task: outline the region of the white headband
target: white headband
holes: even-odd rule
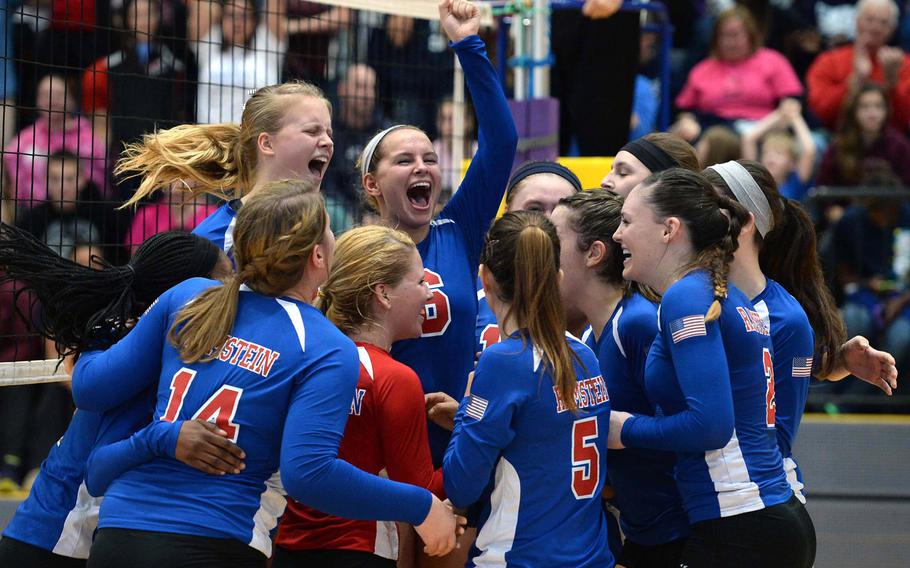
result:
[[[763,237],[770,231],[773,221],[773,217],[768,200],[757,183],[745,167],[735,161],[730,161],[710,166],[710,168],[719,174],[739,202],[754,216],[756,227],[759,233]]]
[[[377,148],[384,138],[391,132],[400,128],[407,128],[408,125],[399,124],[386,128],[375,135],[365,146],[361,156],[361,163],[360,165],[361,175],[364,176],[368,173],[370,163]]]

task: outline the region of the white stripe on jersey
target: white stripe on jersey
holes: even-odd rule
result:
[[[491,508],[490,514],[477,536],[475,546],[481,553],[473,559],[474,567],[506,567],[505,555],[511,551],[514,541],[518,519],[521,499],[521,482],[513,465],[506,458],[501,457],[497,466],[494,479],[494,489],[490,498]]]
[[[725,447],[718,450],[705,452],[705,461],[717,495],[721,517],[728,517],[765,508],[758,485],[750,479],[747,467],[734,429],[733,435]]]
[[[225,232],[224,236],[224,240],[223,249],[226,254],[231,254],[234,244],[233,237],[233,233],[236,223],[236,214],[231,220]]]
[[[89,494],[83,480],[78,489],[76,503],[65,519],[60,536],[52,551],[55,554],[71,558],[84,559],[88,558],[94,532],[97,526],[99,509],[103,497],[93,497]]]
[[[485,298],[485,292],[483,288],[481,288],[477,290],[477,301],[479,301]]]
[[[291,302],[277,298],[275,299],[287,313],[297,334],[302,351],[306,352],[306,335],[303,320],[298,306]]]
[[[770,335],[771,327],[769,309],[764,299],[753,305],[754,309],[760,316],[766,328]]]
[[[618,326],[620,317],[621,317],[624,308],[620,306],[612,321],[612,332],[613,338],[620,352],[624,358],[628,358],[625,352],[619,336]]]
[[[807,500],[801,490],[805,487],[803,483],[799,481],[797,474],[797,463],[790,457],[786,457],[783,461],[784,469],[788,482],[798,500],[805,505]]]
[[[260,506],[253,518],[252,537],[248,545],[271,558],[272,544],[270,533],[277,525],[279,517],[283,514],[287,503],[285,496],[286,493],[281,482],[280,473],[276,470],[265,483],[265,489],[260,496]]]
[[[374,547],[374,554],[387,559],[394,560],[398,559],[399,544],[397,524],[391,521],[376,521],[376,533]],[[378,475],[383,478],[388,479],[388,475],[386,469],[382,469]]]
[[[358,345],[358,351],[360,362],[363,366],[372,380],[374,377],[374,373],[371,359],[368,352],[366,348]]]

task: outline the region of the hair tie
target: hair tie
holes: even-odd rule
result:
[[[361,175],[364,176],[369,172],[369,165],[377,148],[384,138],[391,132],[397,129],[410,127],[408,125],[401,124],[397,125],[394,125],[383,130],[373,136],[364,148],[361,157],[361,163],[360,165]]]
[[[680,164],[662,149],[652,142],[643,138],[640,138],[624,145],[619,151],[625,151],[635,156],[652,173],[656,173],[673,167],[677,167]]]
[[[768,200],[764,193],[746,168],[736,161],[730,161],[710,166],[710,168],[719,174],[734,195],[737,201],[745,207],[755,218],[756,229],[763,238],[771,229],[773,222],[773,218]]]
[[[581,192],[583,188],[578,176],[568,168],[556,162],[546,161],[532,161],[524,164],[517,169],[513,174],[508,183],[506,191],[506,202],[510,200],[514,188],[523,180],[533,175],[547,173],[556,175],[568,182],[573,187],[576,192]]]

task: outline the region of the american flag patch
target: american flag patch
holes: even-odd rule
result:
[[[488,405],[488,401],[475,395],[470,395],[469,398],[468,403],[465,409],[465,414],[477,420],[481,420],[485,413],[485,411]]]
[[[794,357],[792,363],[792,377],[803,377],[807,378],[811,376],[813,357]]]
[[[677,343],[685,339],[698,336],[707,336],[705,323],[705,319],[703,315],[688,316],[672,321],[669,325],[669,329],[673,342]]]

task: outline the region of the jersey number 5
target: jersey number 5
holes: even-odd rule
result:
[[[435,272],[425,268],[425,280],[432,295],[430,302],[425,305],[426,317],[423,323],[422,330],[422,337],[430,337],[439,336],[445,333],[451,322],[451,313],[449,299],[447,295],[441,290],[444,284],[440,275]]]
[[[763,348],[763,364],[766,381],[766,393],[765,397],[766,409],[766,426],[770,428],[775,427],[776,421],[776,409],[774,376],[774,372],[772,356],[768,348]]]
[[[598,436],[598,425],[596,417],[577,420],[573,423],[572,440],[572,491],[577,499],[585,499],[594,496],[599,483],[599,466],[600,454],[595,442]]]
[[[227,433],[227,438],[236,443],[239,432],[239,425],[233,422],[243,390],[239,388],[228,385],[224,385],[209,398],[191,418],[211,422]],[[162,421],[174,422],[182,409],[185,396],[196,375],[196,371],[182,367],[173,377],[170,385],[171,395]]]

